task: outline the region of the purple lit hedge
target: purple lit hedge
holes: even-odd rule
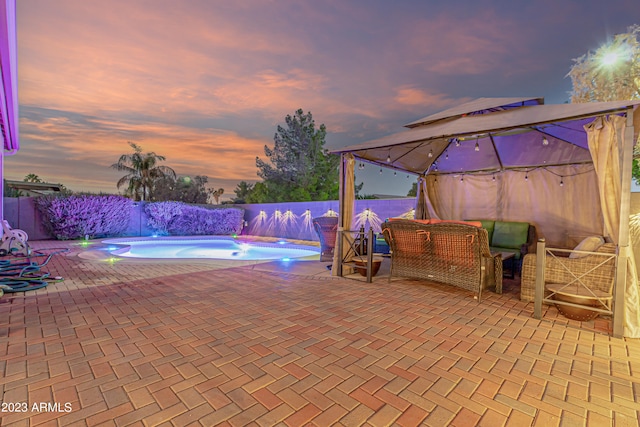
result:
[[[82,196],[43,196],[35,199],[35,204],[42,216],[44,227],[56,238],[62,240],[84,238],[85,234],[91,237],[117,236],[125,232],[129,225],[132,200],[119,196],[80,195]]]
[[[178,202],[157,202],[145,204],[145,212],[148,216],[147,225],[158,234],[181,235],[229,235],[241,232],[244,220],[244,210],[236,208],[227,208],[209,209],[185,204]]]

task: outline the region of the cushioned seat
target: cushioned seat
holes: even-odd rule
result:
[[[535,252],[536,233],[535,226],[526,222],[487,220],[474,220],[481,223],[483,228],[487,231],[491,252],[507,252],[514,253],[515,259],[519,261],[525,254]]]

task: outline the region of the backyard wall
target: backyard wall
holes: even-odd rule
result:
[[[245,210],[245,227],[242,234],[310,240],[318,240],[311,221],[315,217],[325,215],[338,215],[338,201],[327,201],[325,202],[299,202],[264,204],[244,204],[234,206]],[[386,218],[404,215],[413,209],[415,202],[413,198],[376,200],[357,200],[355,205],[353,226],[355,230],[361,226],[373,227],[376,232],[380,232],[380,225]],[[40,214],[35,207],[34,198],[26,197],[4,198],[4,217],[12,227],[24,230],[29,236],[30,240],[43,240],[54,239],[43,227]],[[147,216],[144,212],[144,203],[136,203],[131,212],[130,223],[125,236],[148,236],[153,233],[147,226]],[[232,205],[224,205],[224,207],[235,207]]]
[[[242,234],[247,234],[308,240],[319,240],[313,229],[311,221],[314,217],[330,214],[336,215],[338,211],[338,201],[326,201],[324,202],[299,202],[264,204],[245,204],[236,206],[245,210],[245,227]],[[406,215],[414,206],[415,202],[414,198],[356,200],[353,226],[355,230],[364,224],[365,228],[372,226],[377,233],[381,230],[379,226],[386,218]],[[4,217],[12,227],[24,230],[31,240],[43,240],[52,239],[42,225],[40,214],[36,209],[32,198],[22,197],[18,198],[4,198]],[[153,233],[146,225],[147,217],[143,208],[143,203],[137,203],[132,210],[129,227],[125,236],[147,236]],[[631,193],[631,214],[640,213],[640,193]]]

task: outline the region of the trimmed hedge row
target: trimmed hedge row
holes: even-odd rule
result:
[[[88,236],[92,238],[103,237],[112,237],[122,235],[128,230],[133,203],[130,199],[118,196],[81,195],[83,196],[43,196],[36,198],[34,202],[42,217],[43,223],[48,232],[59,240],[78,239]],[[241,233],[244,221],[244,210],[236,208],[209,209],[178,202],[157,202],[144,204],[144,210],[148,218],[147,225],[154,232],[161,235],[229,235]]]
[[[83,195],[81,196],[45,196],[39,197],[34,200],[36,207],[42,215],[44,225],[48,232],[60,240],[77,239],[87,236],[91,238],[120,235],[127,230],[129,224],[132,205],[132,200],[119,196],[101,196]]]
[[[158,202],[145,204],[145,212],[148,217],[148,226],[157,233],[163,235],[228,235],[240,233],[242,229],[244,220],[244,213],[243,209],[233,208],[209,209],[185,204],[180,202]]]

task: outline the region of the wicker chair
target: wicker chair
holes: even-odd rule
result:
[[[324,217],[313,218],[312,222],[315,230],[319,237],[321,248],[321,252],[320,261],[332,261],[336,240],[338,225],[338,217]]]
[[[611,294],[615,275],[615,258],[607,260],[604,256],[594,255],[588,255],[579,258],[555,257],[547,254],[545,262],[545,282],[563,284],[574,282],[576,277],[580,277],[581,282],[591,289]],[[521,280],[521,301],[534,301],[535,295],[536,269],[536,254],[526,254],[523,260]],[[594,252],[606,254],[615,254],[616,246],[610,243],[606,243]],[[604,262],[603,266],[595,267]],[[546,296],[550,293],[546,291]]]
[[[425,224],[410,220],[395,220],[383,223],[382,230],[385,238],[391,249],[391,276],[411,277],[448,284],[474,292],[480,301],[482,289],[495,285],[497,293],[502,291],[502,262],[500,253],[492,257],[489,248],[487,230],[475,226],[449,223]]]

